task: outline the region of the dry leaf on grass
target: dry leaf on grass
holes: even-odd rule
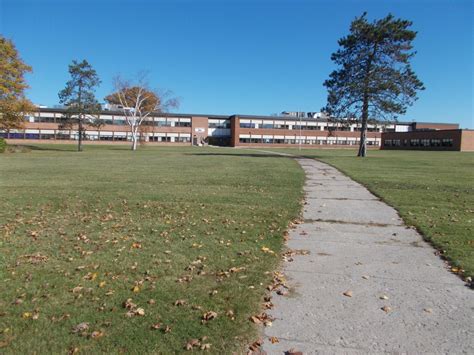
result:
[[[216,318],[217,317],[217,313],[213,311],[209,311],[205,313],[204,313],[202,317],[202,323],[205,323]]]

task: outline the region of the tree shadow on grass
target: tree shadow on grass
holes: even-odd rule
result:
[[[186,153],[185,155],[209,156],[222,156],[243,157],[264,158],[294,158],[297,156],[284,156],[275,154],[261,153],[263,154],[253,153],[241,153],[239,152],[234,154],[230,153],[217,153],[203,152],[201,153]]]
[[[23,147],[33,151],[55,151],[66,152],[77,151],[77,147],[74,148],[76,148],[75,150],[70,147],[62,147],[42,146],[32,145],[20,144],[16,144],[16,146],[21,147]]]

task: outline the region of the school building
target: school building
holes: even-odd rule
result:
[[[361,127],[360,123],[356,121],[335,122],[324,117],[306,117],[287,115],[282,116],[220,115],[158,113],[147,118],[142,124],[140,130],[140,141],[152,145],[199,145],[206,144],[251,147],[286,147],[297,146],[318,148],[331,147],[349,147],[358,145]],[[61,118],[66,112],[61,108],[39,108],[37,111],[25,117],[24,128],[0,132],[0,137],[6,138],[9,143],[42,142],[50,143],[78,140],[77,127],[65,127],[61,125]],[[404,142],[404,138],[396,138],[422,130],[428,133],[458,129],[458,124],[450,124],[411,122],[373,122],[368,125],[367,140],[368,146],[373,148],[394,149],[402,145],[397,145],[399,140]],[[85,126],[84,141],[102,144],[124,143],[131,140],[129,128],[121,111],[103,110],[98,117],[102,125],[89,124]],[[458,147],[457,140],[453,137],[453,145],[448,148]],[[459,147],[466,147],[470,144],[461,139],[464,143]]]

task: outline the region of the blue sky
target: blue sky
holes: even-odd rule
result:
[[[418,53],[412,63],[416,72],[427,88],[401,120],[440,122],[459,122],[463,128],[474,128],[473,107],[473,24],[474,2],[470,0],[373,0],[307,1],[299,0],[275,1],[255,0],[187,1],[55,0],[0,0],[0,33],[14,41],[24,60],[33,67],[34,72],[26,77],[30,85],[28,96],[34,102],[51,106],[58,103],[57,94],[68,80],[67,65],[74,59],[87,59],[96,69],[103,82],[96,94],[101,101],[111,90],[113,76],[117,74],[132,78],[140,70],[150,70],[149,80],[153,87],[170,89],[181,98],[180,112],[219,114],[273,114],[284,110],[317,111],[325,104],[326,92],[322,84],[334,67],[329,57],[337,48],[337,40],[348,33],[350,22],[366,10],[371,20],[390,13],[411,20],[418,35],[414,44]]]

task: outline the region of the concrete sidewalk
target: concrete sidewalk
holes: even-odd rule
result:
[[[372,353],[474,353],[474,292],[447,270],[443,261],[434,254],[434,249],[423,241],[416,231],[406,227],[394,209],[382,202],[363,187],[330,166],[311,159],[298,159],[306,173],[306,203],[303,216],[306,221],[290,232],[289,248],[309,250],[310,254],[293,257],[293,262],[285,262],[283,271],[292,290],[288,296],[273,295],[274,309],[268,313],[275,318],[272,327],[265,328],[263,350],[270,354],[282,354],[293,348],[306,354],[327,353],[363,354]],[[271,344],[269,337],[278,337],[279,343]]]

